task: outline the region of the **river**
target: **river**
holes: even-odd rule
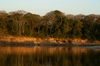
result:
[[[79,46],[72,47],[56,46],[0,46],[0,66],[100,66],[100,47],[96,46],[88,47],[77,47]]]

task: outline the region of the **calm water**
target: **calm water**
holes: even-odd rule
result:
[[[99,48],[95,49],[94,50],[92,46],[92,48],[90,47],[44,47],[40,46],[26,47],[21,47],[23,46],[19,47],[18,46],[16,47],[12,46],[12,47],[10,46],[6,46],[8,47],[0,47],[0,66],[100,66],[100,52]]]

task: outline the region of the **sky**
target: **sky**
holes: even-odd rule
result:
[[[42,16],[51,11],[58,10],[59,10],[64,13],[67,14],[74,14],[72,15],[82,14],[86,15],[91,14],[96,14],[100,15],[100,0],[0,0],[0,10],[5,10],[7,12],[15,11],[20,10],[22,10],[33,13],[34,14],[38,14]]]

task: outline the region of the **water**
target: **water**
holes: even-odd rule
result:
[[[14,47],[16,46],[3,46],[1,47],[0,48],[0,66],[100,66],[100,50],[98,49],[93,49],[90,47],[91,48],[87,47],[60,47],[44,46],[46,47],[40,46],[31,46],[33,47],[20,46]]]

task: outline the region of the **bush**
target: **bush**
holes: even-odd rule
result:
[[[72,40],[68,40],[68,43],[72,44]]]

